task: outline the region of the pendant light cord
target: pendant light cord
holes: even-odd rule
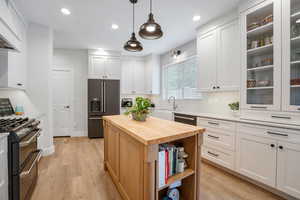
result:
[[[135,23],[135,4],[133,2],[133,31],[134,33]]]
[[[152,13],[152,0],[150,0],[150,13]]]

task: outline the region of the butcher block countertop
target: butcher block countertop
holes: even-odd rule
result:
[[[136,121],[132,119],[128,116],[122,115],[115,115],[113,116],[104,116],[103,119],[108,122],[120,129],[129,135],[145,145],[159,144],[169,142],[183,138],[193,136],[198,134],[202,134],[205,130],[204,128],[188,125],[172,121],[160,119],[159,118],[151,117],[147,118],[146,122],[142,122]]]

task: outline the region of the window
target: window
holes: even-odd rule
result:
[[[174,96],[177,99],[196,99],[201,97],[198,88],[198,56],[193,56],[183,61],[163,66],[163,97],[167,100],[170,96]]]

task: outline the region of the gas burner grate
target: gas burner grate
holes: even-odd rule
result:
[[[9,132],[17,129],[21,127],[29,121],[29,119],[27,118],[12,118],[10,119],[0,119],[0,132]]]

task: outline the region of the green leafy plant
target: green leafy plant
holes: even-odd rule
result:
[[[238,111],[239,109],[239,102],[234,102],[230,104],[229,105],[230,109],[233,111]]]
[[[131,114],[134,119],[140,121],[145,121],[146,118],[149,113],[150,113],[151,101],[150,99],[141,97],[137,97],[135,100],[135,103],[132,108],[131,108],[125,112],[125,115],[127,115]]]

